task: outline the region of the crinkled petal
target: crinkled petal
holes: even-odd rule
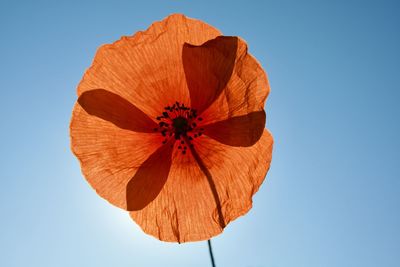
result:
[[[245,115],[250,113],[264,110],[265,101],[269,93],[270,89],[266,74],[256,59],[247,52],[247,45],[242,39],[238,38],[237,48],[235,62],[231,77],[227,84],[218,97],[202,114],[204,124],[225,120],[232,117]]]
[[[161,240],[173,242],[182,242],[206,240],[222,232],[225,225],[240,216],[248,212],[252,205],[252,197],[263,181],[270,166],[273,140],[269,132],[265,130],[259,141],[250,147],[235,147],[223,144],[206,136],[194,140],[194,146],[197,156],[190,153],[184,155],[178,150],[174,151],[171,169],[167,181],[159,195],[151,203],[141,210],[130,212],[131,217],[136,221],[145,232]]]
[[[147,205],[157,197],[166,182],[171,167],[173,146],[171,142],[162,146],[149,157],[140,167],[133,178],[129,182],[127,185],[127,210],[131,211],[143,209]]]
[[[79,97],[78,102],[85,111],[91,115],[96,116],[112,123],[120,128],[140,132],[145,132],[149,133],[154,132],[154,128],[159,127],[156,123],[140,110],[129,102],[121,97],[113,93],[103,89],[96,89],[94,90],[86,91]]]
[[[202,112],[214,102],[218,97],[227,84],[232,74],[235,62],[238,39],[237,37],[220,36],[212,40],[210,40],[199,46],[189,44],[185,44],[183,47],[182,58],[186,79],[190,93],[191,107],[195,109],[200,113]]]
[[[159,148],[162,144],[162,135],[136,132],[118,127],[112,123],[99,117],[91,115],[81,107],[80,103],[76,103],[74,109],[70,126],[71,144],[72,150],[79,160],[81,165],[82,172],[87,180],[100,196],[104,198],[112,204],[127,210],[127,201],[126,190],[128,183],[132,178],[145,160]]]
[[[245,115],[233,117],[220,121],[203,126],[205,134],[214,139],[224,144],[232,146],[251,146],[258,141],[263,133],[265,125],[265,113],[262,109],[262,111],[252,112]]]
[[[220,35],[219,31],[205,23],[198,20],[186,18],[184,15],[172,15],[161,21],[153,24],[148,30],[138,33],[131,37],[123,37],[118,41],[112,44],[102,46],[97,52],[91,67],[87,71],[78,87],[78,96],[86,91],[101,88],[116,94],[127,100],[152,118],[157,117],[166,105],[179,101],[189,106],[190,100],[182,64],[182,48],[185,43],[196,45],[201,44]]]

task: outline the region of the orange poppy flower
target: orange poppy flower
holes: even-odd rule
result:
[[[181,242],[204,240],[220,233],[229,222],[249,211],[252,205],[252,197],[262,183],[270,165],[273,141],[271,135],[265,128],[264,104],[269,92],[269,86],[266,75],[259,63],[248,53],[246,43],[238,37],[222,36],[219,31],[201,21],[187,18],[182,15],[171,15],[162,21],[152,24],[150,28],[131,37],[123,37],[115,43],[103,46],[98,50],[91,67],[86,72],[77,89],[79,97],[73,111],[70,129],[72,150],[80,161],[83,174],[99,195],[114,205],[129,211],[132,218],[147,233],[163,241]]]

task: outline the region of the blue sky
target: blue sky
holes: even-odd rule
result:
[[[0,228],[0,266],[210,266],[206,242],[179,244],[164,243],[144,234],[125,212],[112,206],[96,195],[81,175],[78,162],[69,150],[69,121],[76,94],[76,87],[85,69],[89,67],[97,47],[146,28],[153,22],[173,13],[182,13],[209,23],[228,35],[242,36],[248,43],[250,51],[261,63],[269,75],[272,90],[266,105],[267,125],[275,137],[273,161],[266,180],[254,198],[254,207],[249,213],[230,224],[222,234],[212,240],[217,266],[244,267],[309,267],[398,266],[400,262],[400,140],[399,109],[400,86],[400,4],[395,1],[217,1],[93,1],[14,1],[0,0],[0,87],[2,97],[0,143],[1,147]]]

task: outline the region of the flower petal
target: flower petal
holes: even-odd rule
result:
[[[82,171],[87,180],[100,196],[104,198],[112,204],[124,209],[127,208],[126,188],[128,183],[132,178],[145,160],[159,148],[162,144],[163,139],[161,135],[136,132],[119,128],[112,123],[101,118],[88,114],[78,102],[74,108],[70,125],[71,145],[72,150],[80,162]]]
[[[210,40],[199,46],[192,45],[186,43],[183,47],[182,56],[182,60],[186,78],[190,94],[191,103],[191,107],[195,109],[200,113],[210,106],[220,94],[227,84],[231,76],[235,62],[238,38],[235,37],[220,36],[212,40]]]
[[[190,99],[182,64],[182,48],[185,43],[199,45],[221,34],[219,31],[201,21],[187,18],[185,16],[176,14],[168,17],[162,21],[155,23],[146,31],[137,33],[131,37],[123,37],[118,41],[112,44],[102,46],[97,52],[91,67],[87,71],[78,87],[78,96],[86,91],[101,88],[108,90],[122,97],[137,107],[152,118],[159,116],[165,106],[179,101],[189,107]]]
[[[140,132],[145,132],[149,133],[154,132],[153,129],[159,126],[156,123],[140,110],[129,102],[121,97],[113,93],[103,89],[96,89],[94,90],[86,91],[79,97],[78,102],[83,108],[88,113],[108,121],[112,123],[120,128]]]
[[[238,38],[238,42],[235,63],[232,74],[229,81],[216,100],[201,114],[204,124],[208,124],[233,117],[245,115],[252,112],[262,111],[264,109],[265,101],[269,93],[270,89],[266,74],[256,59],[247,52],[247,45],[242,39]]]
[[[169,174],[172,160],[171,158],[173,149],[173,142],[163,145],[148,158],[140,167],[133,178],[129,182],[127,185],[127,191],[126,195],[127,199],[127,210],[132,211],[142,209],[157,197],[165,183]]]
[[[174,152],[170,173],[166,183],[157,198],[143,209],[139,211],[130,212],[131,217],[136,221],[145,232],[163,241],[182,242],[206,240],[222,232],[225,225],[240,216],[248,212],[252,205],[252,197],[263,181],[270,165],[272,150],[272,137],[266,129],[259,141],[250,147],[236,147],[225,145],[206,136],[195,139],[194,148],[201,162],[191,153],[184,155],[178,151]]]
[[[262,111],[252,112],[246,115],[228,118],[228,119],[203,126],[205,134],[214,139],[224,144],[232,146],[251,146],[258,141],[263,133],[265,125],[265,113],[262,109]]]

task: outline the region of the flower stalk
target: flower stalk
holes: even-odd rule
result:
[[[212,240],[207,240],[209,251],[210,256],[212,265],[212,267],[215,267],[216,266],[215,263],[212,250],[211,241]]]

